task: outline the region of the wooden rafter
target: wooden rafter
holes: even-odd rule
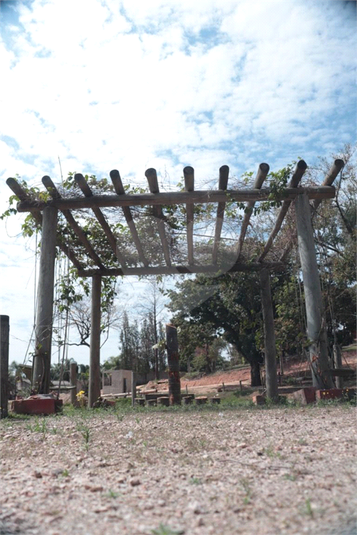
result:
[[[194,204],[186,204],[186,208],[187,238],[188,260],[189,267],[194,264],[194,259],[193,236],[194,214]],[[185,187],[185,191],[190,192],[194,192],[194,169],[190,166],[186,166],[183,171],[184,173]]]
[[[100,269],[104,269],[104,265],[87,238],[83,230],[74,218],[70,210],[66,209],[61,210],[69,225],[75,233],[81,243],[85,249],[88,255],[95,263]],[[54,201],[58,201],[61,200],[61,196],[55,185],[49,176],[45,175],[42,179],[42,181],[47,190],[48,190]]]
[[[165,231],[165,223],[161,203],[153,206],[154,217],[156,218],[158,230],[163,250],[166,265],[170,267],[171,265],[170,253]],[[153,194],[159,194],[159,189],[156,170],[150,167],[145,173],[146,177],[148,181],[150,192]]]
[[[18,203],[18,211],[23,212],[43,210],[47,206],[54,206],[61,210],[66,209],[71,210],[77,209],[92,208],[93,205],[100,207],[133,206],[158,206],[182,204],[205,204],[207,203],[237,201],[241,202],[252,201],[262,201],[269,200],[271,193],[270,188],[263,188],[259,190],[254,189],[240,190],[215,191],[209,190],[196,190],[192,192],[171,192],[135,194],[115,195],[94,195],[91,199],[80,197],[43,201],[32,199]],[[335,194],[335,190],[333,186],[328,187],[324,186],[318,187],[310,187],[304,188],[310,199],[324,199],[333,198]],[[275,200],[294,200],[296,196],[302,193],[301,188],[285,188],[284,191],[276,195]]]
[[[185,191],[160,193],[155,169],[148,169],[145,173],[151,193],[126,194],[118,171],[114,170],[109,174],[116,194],[95,195],[81,173],[74,176],[76,181],[84,196],[63,198],[50,178],[45,176],[42,181],[52,197],[48,200],[36,199],[27,194],[14,179],[9,179],[8,184],[20,200],[18,207],[19,212],[30,211],[38,223],[42,222],[41,210],[48,206],[57,208],[61,211],[88,255],[94,261],[94,266],[86,268],[76,258],[68,244],[63,244],[57,237],[57,243],[61,249],[70,259],[77,269],[80,277],[136,275],[166,275],[190,273],[222,273],[240,271],[258,271],[262,269],[279,270],[283,268],[283,262],[266,262],[264,259],[271,247],[292,201],[298,196],[304,193],[318,205],[323,198],[333,198],[335,193],[332,183],[341,167],[338,163],[326,178],[323,186],[302,188],[297,187],[306,168],[305,162],[300,161],[287,188],[274,195],[274,199],[283,201],[277,220],[258,261],[243,257],[242,250],[247,230],[255,203],[260,201],[271,200],[271,189],[261,187],[269,171],[269,167],[266,163],[259,166],[254,185],[252,189],[227,190],[229,171],[228,166],[221,166],[219,173],[218,190],[194,190],[194,169],[188,166],[184,168]],[[217,207],[213,247],[211,251],[211,263],[201,264],[199,248],[195,251],[193,236],[195,204],[206,204],[217,203]],[[245,213],[237,244],[237,253],[232,259],[219,260],[219,253],[226,203],[232,201],[247,202]],[[150,206],[155,218],[161,246],[161,253],[165,261],[161,266],[155,253],[151,259],[146,255],[130,209],[135,206],[139,207]],[[182,262],[174,252],[171,254],[166,225],[165,206],[171,206],[184,204],[186,209],[187,249],[187,262]],[[89,241],[84,230],[73,217],[72,210],[91,209],[95,215],[103,232],[103,241],[98,235],[99,243],[109,243],[119,263],[111,262],[107,266],[100,257],[93,243]],[[123,250],[118,250],[116,239],[106,215],[102,212],[101,208],[116,208],[121,208],[139,256],[138,266]]]
[[[125,270],[126,266],[126,262],[125,259],[119,250],[118,247],[117,241],[112,232],[109,225],[104,216],[100,208],[93,206],[92,209],[105,234],[112,249],[119,262]],[[78,173],[79,174],[75,174],[75,180],[83,193],[87,198],[92,198],[93,194],[88,184],[83,175]]]
[[[284,200],[274,227],[269,237],[262,253],[259,258],[259,262],[263,260],[269,251],[272,245],[273,241],[277,235],[280,229],[291,203],[291,200]],[[300,160],[297,164],[293,175],[288,185],[288,188],[297,188],[298,185],[304,173],[307,168],[307,164],[304,160]]]
[[[145,267],[149,265],[148,261],[145,256],[137,231],[131,212],[130,208],[127,206],[121,206],[132,237],[135,245],[137,249],[140,261],[142,262]],[[117,195],[124,195],[125,191],[122,182],[119,171],[113,169],[110,173],[110,177]]]
[[[226,203],[224,202],[219,202],[217,207],[217,211],[215,232],[213,248],[212,257],[212,262],[214,265],[217,264],[218,250],[221,234],[223,224],[224,214]],[[229,174],[229,168],[226,164],[220,168],[219,173],[219,184],[218,189],[224,191],[227,189]]]
[[[338,175],[342,170],[345,164],[342,159],[336,159],[333,164],[326,176],[321,186],[331,186]],[[293,246],[293,242],[290,241],[283,252],[280,258],[280,261],[285,262]],[[314,211],[311,216],[314,217],[316,210],[322,201],[322,198],[314,199],[313,204]]]
[[[63,243],[57,234],[56,245],[60,248],[63,253],[67,256],[76,268],[78,271],[84,268],[71,249],[67,244]],[[7,184],[14,193],[22,202],[27,202],[32,200],[27,193],[23,190],[16,180],[12,178],[8,178],[6,182]],[[42,226],[42,215],[40,211],[36,211],[31,213],[38,224]]]
[[[249,222],[255,205],[255,201],[249,201],[245,209],[245,213],[238,242],[238,246],[236,256],[236,261],[238,264],[242,250],[245,237]],[[261,163],[259,166],[254,185],[254,189],[261,189],[263,183],[266,178],[269,171],[269,165],[265,163]]]
[[[144,275],[171,275],[180,274],[203,273],[214,273],[218,272],[222,273],[233,272],[240,272],[259,271],[264,268],[278,271],[285,268],[285,264],[281,262],[258,263],[246,263],[229,265],[225,264],[220,265],[198,265],[188,266],[182,265],[160,266],[150,266],[147,268],[135,267],[126,269],[125,272],[119,268],[114,268],[101,270],[95,269],[85,269],[77,271],[80,277],[90,277],[99,274],[103,276],[114,276],[133,275],[137,276]]]

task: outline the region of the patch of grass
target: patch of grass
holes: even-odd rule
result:
[[[297,479],[296,475],[292,474],[287,474],[284,476],[286,480],[293,481],[293,482],[297,480]]]
[[[243,501],[245,505],[249,504],[251,501],[252,495],[252,491],[249,480],[246,478],[242,478],[240,481],[240,483],[245,493],[245,495]]]
[[[304,513],[312,518],[314,513],[312,508],[310,498],[307,498],[305,501],[305,506]]]
[[[110,489],[109,489],[106,495],[106,497],[113,499],[117,499],[115,498],[119,497],[119,493],[114,491]]]
[[[184,535],[184,530],[175,530],[169,527],[162,524],[160,524],[160,526],[158,528],[151,530],[151,534],[154,535]]]
[[[196,477],[192,477],[189,481],[190,484],[197,485],[201,485],[203,483],[201,479]]]

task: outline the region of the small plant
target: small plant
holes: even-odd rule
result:
[[[85,445],[85,449],[88,450],[89,446],[90,436],[90,429],[87,427],[83,427],[83,430],[82,428],[81,433],[83,437]]]
[[[310,498],[307,498],[305,501],[305,514],[311,517],[312,519],[313,515],[313,510],[311,504]]]
[[[297,478],[295,474],[285,474],[284,477],[284,479],[291,481],[296,481]]]
[[[242,478],[240,482],[242,487],[245,492],[244,503],[246,505],[250,503],[252,495],[252,490],[250,486],[249,480],[245,478]]]
[[[160,524],[160,526],[158,528],[151,530],[152,535],[184,535],[184,530],[174,530],[169,527],[162,524]]]
[[[115,499],[116,498],[119,496],[119,493],[116,492],[110,489],[109,489],[107,494],[105,495],[109,498]]]
[[[64,469],[61,474],[62,477],[69,477],[69,471],[66,469]]]
[[[200,485],[202,484],[202,480],[201,479],[196,477],[193,477],[188,481],[192,484],[196,485]]]

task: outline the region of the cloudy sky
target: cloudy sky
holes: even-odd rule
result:
[[[135,0],[0,0],[0,211],[5,210],[10,192],[5,183],[6,178],[17,174],[32,184],[39,184],[43,174],[49,174],[55,182],[60,180],[59,157],[64,176],[71,171],[107,176],[111,168],[119,169],[124,182],[143,184],[145,168],[156,167],[162,187],[171,187],[180,180],[184,165],[194,166],[197,183],[217,179],[219,166],[227,163],[236,177],[245,171],[255,171],[259,163],[266,161],[274,171],[300,156],[313,166],[319,156],[328,156],[356,139],[356,2],[337,0]],[[19,236],[23,214],[6,223],[0,222],[1,313],[11,318],[10,359],[23,362],[32,328],[35,272],[34,241]],[[102,358],[118,353],[116,335],[102,350]],[[88,363],[88,351],[71,354],[80,362]]]

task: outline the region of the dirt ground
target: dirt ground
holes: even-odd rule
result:
[[[331,404],[323,407],[229,409],[206,407],[202,410],[142,409],[127,413],[76,411],[72,415],[22,420],[9,419],[0,422],[0,531],[2,535],[124,534],[131,535],[236,535],[300,535],[306,533],[317,535],[352,535],[356,533],[357,510],[356,473],[356,409],[348,405]]]

